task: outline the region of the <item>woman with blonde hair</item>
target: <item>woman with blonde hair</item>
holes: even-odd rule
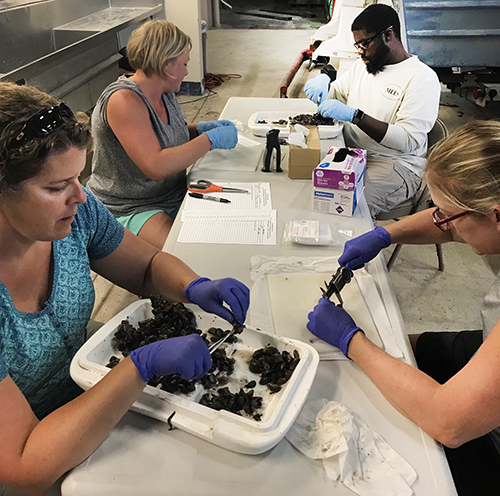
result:
[[[444,445],[459,496],[498,495],[500,490],[500,439],[498,435],[500,424],[500,275],[486,297],[482,309],[483,330],[477,331],[425,333],[416,338],[415,353],[419,370],[392,357],[373,344],[343,309],[323,298],[309,315],[308,328],[313,334],[338,347],[364,370],[395,408]],[[477,254],[500,254],[500,122],[474,121],[459,129],[437,144],[429,155],[425,173],[427,183],[436,208],[423,211],[384,228],[380,226],[346,243],[339,264],[353,270],[361,268],[390,243],[431,244],[455,241],[468,243]]]
[[[82,187],[78,179],[85,165],[86,154],[91,141],[90,131],[65,104],[34,88],[0,82],[0,494],[4,494],[3,484],[26,494],[44,494],[57,479],[81,462],[95,450],[139,396],[153,375],[160,376],[174,373],[188,380],[197,380],[211,368],[211,358],[204,340],[197,334],[158,341],[135,349],[91,389],[83,393],[69,377],[70,361],[84,342],[86,326],[93,308],[95,298],[90,269],[116,284],[140,295],[158,294],[173,301],[191,302],[230,321],[244,322],[249,300],[249,291],[242,283],[230,278],[215,280],[199,277],[179,259],[161,251],[126,230],[93,195]]]
[[[137,70],[131,77],[122,76],[106,88],[98,100],[92,116],[92,127],[95,143],[91,177],[87,185],[121,223],[135,234],[161,249],[186,192],[186,169],[198,159],[211,150],[235,148],[237,141],[237,131],[235,125],[227,120],[204,122],[188,125],[185,121],[175,95],[188,72],[187,67],[191,45],[191,39],[171,22],[163,20],[147,21],[133,32],[127,45],[127,52],[130,64]]]

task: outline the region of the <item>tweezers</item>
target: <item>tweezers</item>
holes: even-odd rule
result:
[[[242,332],[245,327],[245,325],[233,324],[233,328],[232,330],[227,332],[226,335],[221,338],[217,341],[208,347],[210,354],[211,354],[219,348],[229,337]]]

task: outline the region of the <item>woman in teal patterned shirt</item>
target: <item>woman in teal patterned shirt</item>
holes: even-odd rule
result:
[[[43,494],[62,475],[90,455],[138,397],[152,375],[179,374],[182,378],[197,380],[211,368],[211,359],[206,345],[198,335],[163,340],[137,349],[106,375],[96,386],[83,393],[71,380],[69,374],[70,361],[83,342],[87,323],[94,305],[94,291],[90,275],[91,269],[116,284],[141,295],[159,294],[168,299],[191,302],[230,321],[244,322],[249,303],[248,288],[234,279],[211,280],[198,276],[176,257],[160,251],[123,228],[97,199],[80,186],[79,179],[92,138],[87,126],[79,121],[65,104],[34,88],[0,82],[0,483],[30,494]]]

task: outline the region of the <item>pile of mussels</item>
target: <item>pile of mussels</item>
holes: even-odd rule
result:
[[[181,303],[176,303],[152,296],[151,301],[153,317],[140,322],[136,328],[126,320],[122,321],[114,336],[114,345],[126,357],[135,349],[156,341],[195,333],[200,334],[208,346],[225,335],[227,331],[212,326],[204,335],[196,326],[196,316]],[[280,352],[274,347],[268,346],[253,353],[249,366],[250,371],[261,376],[259,383],[267,386],[271,393],[277,393],[291,376],[300,359],[298,352],[294,350],[293,356],[286,351]],[[259,422],[261,415],[258,411],[262,406],[262,398],[254,395],[255,381],[251,381],[236,393],[232,393],[227,387],[221,387],[216,391],[208,392],[202,396],[199,403],[217,410],[224,409],[240,415],[244,412]],[[224,347],[220,347],[212,353],[212,368],[199,381],[207,391],[223,385],[234,371],[235,360],[227,355]],[[174,374],[160,377],[155,376],[147,383],[154,387],[158,387],[171,393],[179,392],[187,394],[195,390],[195,384]],[[119,363],[120,359],[113,355],[106,366],[112,368]],[[226,342],[233,343],[237,341],[237,336],[230,336]]]
[[[331,118],[325,117],[320,114],[316,113],[317,114],[299,114],[295,116],[289,118],[289,123],[293,125],[297,124],[313,126],[322,125],[333,125],[335,121]]]

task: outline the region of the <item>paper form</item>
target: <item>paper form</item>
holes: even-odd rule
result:
[[[202,199],[198,199],[187,196],[186,201],[181,216],[181,220],[184,220],[184,215],[186,211],[200,210],[209,211],[221,211],[225,212],[239,210],[272,210],[270,183],[226,183],[216,182],[215,184],[221,186],[241,189],[249,191],[249,193],[235,193],[221,192],[205,193],[208,195],[230,199],[231,203],[222,203],[210,201]]]
[[[245,210],[225,212],[209,212],[197,210],[183,212],[182,221],[178,242],[191,243],[234,244],[247,244],[276,245],[276,221],[277,217],[276,210]]]

